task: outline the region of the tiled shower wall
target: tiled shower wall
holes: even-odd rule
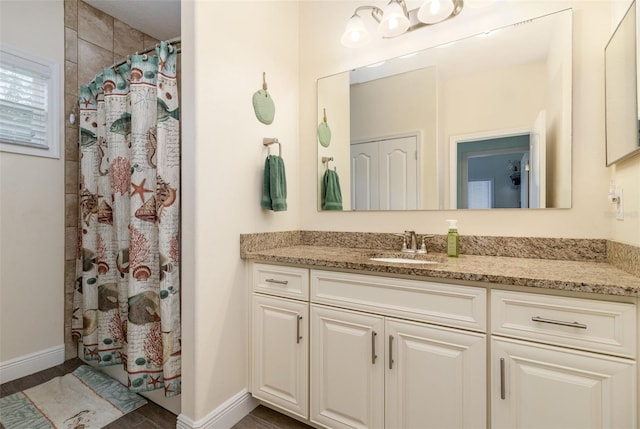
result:
[[[75,275],[78,211],[78,172],[79,168],[78,133],[78,123],[73,124],[69,123],[69,114],[74,110],[78,118],[77,99],[79,85],[89,83],[98,72],[118,61],[124,60],[127,56],[155,46],[157,40],[98,10],[80,0],[64,0],[65,48],[65,86],[64,90],[65,112],[64,116],[65,124],[65,277],[65,322],[64,326],[65,346],[65,359],[69,359],[77,356],[77,344],[71,339],[71,320]]]

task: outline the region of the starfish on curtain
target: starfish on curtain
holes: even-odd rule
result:
[[[133,195],[138,194],[144,204],[145,200],[144,193],[151,193],[155,192],[153,190],[144,188],[146,180],[146,178],[142,180],[142,182],[138,185],[137,185],[132,182],[131,185],[134,189],[131,195],[133,198]]]

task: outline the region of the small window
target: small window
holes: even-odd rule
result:
[[[60,117],[59,106],[60,96],[59,67],[57,63],[0,44],[0,151],[55,158],[60,158],[60,146],[59,123]]]

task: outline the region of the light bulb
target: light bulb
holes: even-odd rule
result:
[[[418,20],[424,23],[431,24],[437,23],[443,21],[451,15],[454,9],[454,4],[452,0],[426,0],[419,9],[417,14]]]
[[[355,14],[348,21],[344,32],[341,38],[341,43],[347,47],[353,48],[362,46],[369,42],[370,36],[366,28],[362,19],[359,15]]]
[[[400,4],[396,0],[391,0],[383,12],[383,16],[378,26],[378,32],[383,37],[393,37],[398,36],[406,32],[409,27],[410,23],[408,18],[405,14],[404,10]]]

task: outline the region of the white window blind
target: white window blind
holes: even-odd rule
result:
[[[53,110],[56,87],[59,83],[53,78],[57,76],[55,67],[45,61],[24,54],[9,50],[4,45],[0,52],[0,142],[1,150],[42,156],[57,157],[59,151],[55,150],[58,140],[56,119],[60,115],[55,115]]]
[[[492,192],[493,184],[491,180],[468,181],[468,209],[486,209],[492,207]]]

